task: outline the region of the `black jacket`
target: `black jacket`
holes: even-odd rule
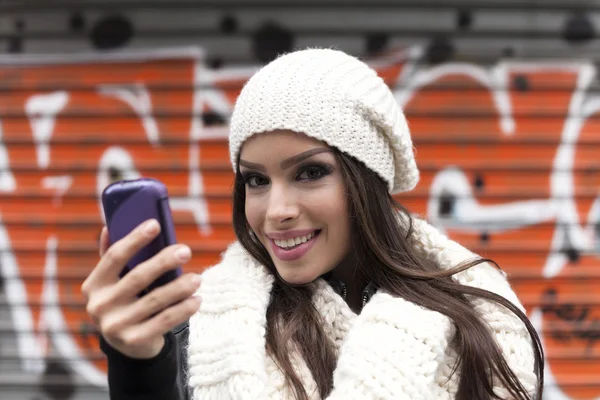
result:
[[[187,351],[189,329],[187,322],[165,335],[165,345],[159,354],[154,358],[147,360],[132,359],[115,350],[104,340],[100,338],[100,347],[107,356],[108,360],[108,381],[111,400],[191,400],[192,396],[187,384],[188,380]]]

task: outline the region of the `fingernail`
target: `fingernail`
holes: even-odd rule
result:
[[[195,274],[192,278],[192,282],[197,286],[201,283],[201,276],[199,274]]]
[[[191,251],[189,247],[187,246],[181,246],[180,248],[176,250],[175,255],[175,256],[179,261],[184,262],[188,261],[190,259],[191,255]]]
[[[143,228],[144,234],[150,236],[155,234],[159,228],[159,223],[155,220],[153,219],[147,222],[146,222]]]

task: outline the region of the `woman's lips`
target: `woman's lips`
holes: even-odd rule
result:
[[[276,257],[283,261],[291,261],[296,260],[300,258],[306,254],[314,245],[316,241],[319,238],[321,230],[315,231],[308,231],[308,235],[313,232],[315,233],[313,237],[305,242],[288,249],[278,246],[273,238],[269,237],[269,241]],[[306,234],[301,236],[307,236]]]

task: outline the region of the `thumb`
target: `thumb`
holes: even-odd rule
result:
[[[108,231],[105,225],[102,229],[100,236],[99,245],[99,252],[101,258],[109,247],[109,242]]]

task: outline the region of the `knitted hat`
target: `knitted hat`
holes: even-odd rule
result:
[[[280,129],[295,131],[320,140],[361,161],[385,180],[392,194],[413,189],[418,182],[419,174],[414,157],[409,129],[405,118],[390,89],[374,70],[356,58],[339,51],[328,49],[307,49],[283,55],[259,70],[245,85],[235,104],[230,124],[229,145],[231,162],[235,172],[239,152],[243,143],[254,134]]]

